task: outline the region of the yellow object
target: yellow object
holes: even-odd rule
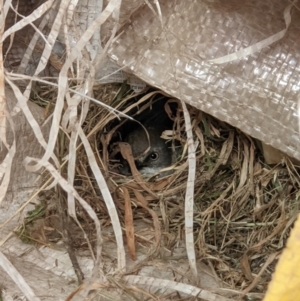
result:
[[[300,300],[300,214],[298,217],[290,236],[288,240],[287,245],[283,252],[277,265],[274,273],[273,278],[269,285],[266,296],[263,301],[293,301]]]

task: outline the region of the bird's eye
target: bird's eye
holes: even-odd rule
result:
[[[152,152],[154,153],[151,153],[150,157],[152,161],[156,161],[159,157],[159,154],[156,152]]]

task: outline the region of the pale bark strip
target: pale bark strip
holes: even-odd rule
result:
[[[181,100],[184,115],[186,131],[187,135],[188,151],[188,159],[189,167],[187,185],[185,199],[185,222],[186,244],[187,252],[189,263],[195,277],[197,277],[197,271],[195,253],[194,245],[193,220],[194,193],[195,181],[196,165],[195,146],[193,138],[192,128],[191,123],[190,116],[185,103]]]
[[[210,291],[206,290],[187,284],[164,279],[154,278],[155,277],[137,276],[131,275],[129,276],[125,276],[124,279],[127,283],[136,286],[140,285],[145,286],[156,287],[161,290],[163,288],[168,289],[172,289],[179,292],[192,296],[197,297],[202,300],[213,301],[232,301],[232,299],[227,298],[210,292]]]
[[[3,161],[1,162],[0,167],[0,183],[1,181],[0,190],[0,206],[1,208],[1,204],[5,197],[9,186],[13,161],[16,151],[16,140],[13,122],[10,115],[9,114],[5,109],[5,114],[7,114],[7,120],[9,121],[11,129],[12,129],[13,137],[13,141],[11,147],[7,146],[8,153],[6,155]]]
[[[29,286],[21,275],[6,257],[1,251],[0,253],[0,265],[2,268],[1,274],[2,274],[4,270],[19,288],[26,297],[31,301],[40,301],[40,300],[35,294],[32,290],[30,286]]]
[[[86,137],[83,132],[81,126],[79,129],[79,136],[84,146],[87,156],[89,164],[95,177],[97,183],[101,192],[109,213],[111,222],[113,227],[116,239],[117,246],[118,262],[118,269],[123,272],[125,272],[126,264],[125,251],[124,247],[122,231],[117,211],[109,189],[105,180],[96,161],[95,156]]]
[[[74,130],[71,134],[71,138],[69,144],[69,149],[68,160],[69,158],[68,167],[68,172],[67,176],[68,178],[68,182],[73,184],[74,182],[75,175],[76,155],[76,144],[78,139],[78,132]],[[75,217],[76,217],[76,211],[74,195],[68,193],[67,199],[68,207],[68,212],[70,216]]]
[[[6,107],[5,98],[5,90],[4,79],[3,58],[3,45],[1,40],[0,43],[0,145],[2,141],[3,142],[7,148],[6,135],[6,122],[5,105]],[[5,25],[5,21],[3,4],[3,0],[0,3],[0,38],[3,34]]]

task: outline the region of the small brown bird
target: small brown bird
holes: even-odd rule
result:
[[[146,128],[149,136],[148,139],[147,135],[144,129],[140,126],[128,134],[124,141],[130,144],[135,161],[137,169],[144,175],[151,175],[156,173],[160,170],[167,167],[172,165],[173,155],[171,143],[160,137],[165,128],[159,127],[150,127]]]
[[[123,141],[128,143],[131,147],[136,166],[140,173],[147,176],[151,176],[158,173],[160,170],[170,166],[175,163],[177,155],[181,149],[177,141],[168,141],[160,137],[165,130],[171,130],[173,127],[173,121],[166,112],[165,105],[168,98],[164,98],[153,102],[149,108],[145,110],[140,114],[133,115],[138,122],[129,121],[125,123],[122,130]],[[127,175],[131,175],[129,164],[125,159],[121,159],[121,164],[120,173]],[[176,113],[177,107],[176,103],[175,106],[170,105],[171,111]],[[159,175],[166,175],[170,173],[169,171],[165,171]],[[176,145],[176,151],[174,151],[173,144]]]

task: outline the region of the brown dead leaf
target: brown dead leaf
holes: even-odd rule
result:
[[[248,174],[249,160],[249,155],[250,157],[249,150],[249,145],[247,140],[243,139],[244,153],[244,157],[242,165],[240,178],[240,182],[237,189],[239,189],[244,186],[248,178]]]
[[[132,215],[131,201],[129,193],[126,187],[122,187],[125,204],[125,226],[126,232],[127,244],[129,252],[129,254],[132,260],[136,260],[135,238],[134,233],[133,214]]]
[[[153,219],[153,223],[155,231],[156,246],[156,250],[158,248],[160,243],[161,237],[161,229],[159,220],[157,215],[153,210],[148,207],[148,202],[140,192],[136,190],[133,190],[134,193],[140,205],[149,212]]]
[[[271,254],[270,255],[265,263],[261,269],[259,273],[248,287],[242,291],[242,295],[241,295],[239,300],[243,300],[241,299],[248,293],[258,284],[262,274],[271,264],[276,258],[280,252],[276,252]]]
[[[248,257],[249,250],[246,252],[245,252],[242,258],[241,263],[241,268],[242,272],[248,281],[253,281],[253,278],[249,261],[249,255]]]

